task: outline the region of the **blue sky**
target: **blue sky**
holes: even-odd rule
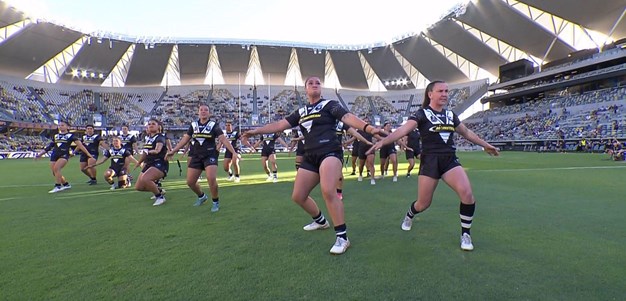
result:
[[[417,32],[436,21],[459,0],[440,0],[434,1],[412,0],[380,1],[344,0],[293,1],[285,0],[183,0],[179,1],[147,0],[110,0],[102,1],[80,0],[4,0],[35,18],[43,18],[74,27],[88,33],[98,31],[103,31],[133,36],[188,38],[231,38],[333,44],[365,44],[388,41],[393,37],[410,32]]]

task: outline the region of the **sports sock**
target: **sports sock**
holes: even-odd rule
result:
[[[316,216],[312,217],[315,222],[321,225],[323,225],[327,223],[327,222],[324,216],[320,210],[320,213]]]
[[[345,224],[343,224],[334,227],[336,234],[337,237],[340,237],[347,240],[347,228]]]
[[[410,207],[408,211],[407,212],[406,216],[412,219],[416,215],[420,212],[414,208],[414,206],[417,201],[413,201],[415,202],[412,202]]]
[[[474,213],[475,211],[475,204],[470,204],[472,205],[460,203],[460,212],[461,226],[462,234],[463,234],[467,233],[469,236]]]

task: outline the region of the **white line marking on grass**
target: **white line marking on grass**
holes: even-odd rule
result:
[[[16,185],[1,185],[0,188],[15,188],[32,187],[46,187],[44,186],[54,187],[54,184],[49,184],[36,184],[22,185],[24,184]]]
[[[54,199],[72,199],[84,197],[95,196],[111,195],[112,196],[132,193],[134,191],[122,192],[112,192],[114,191],[108,192],[98,193],[94,191],[93,192],[89,192],[69,193],[65,193],[61,192],[57,194],[56,193]]]
[[[571,170],[576,170],[599,169],[613,169],[626,168],[626,166],[590,166],[588,167],[566,167],[544,168],[535,168],[513,169],[486,169],[488,170],[471,169],[468,171],[477,172],[518,172],[531,171],[548,171]]]
[[[8,198],[1,198],[0,201],[7,201],[17,199],[16,197],[12,197]]]

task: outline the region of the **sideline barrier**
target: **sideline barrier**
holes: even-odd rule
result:
[[[27,152],[21,151],[23,152],[0,152],[0,160],[9,159],[20,159],[35,158],[37,152]],[[49,154],[44,154],[41,158],[45,158],[49,157]]]

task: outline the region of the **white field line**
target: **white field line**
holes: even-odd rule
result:
[[[626,165],[622,166],[597,166],[575,167],[568,167],[546,168],[535,168],[513,169],[487,169],[483,170],[475,169],[469,169],[469,171],[474,172],[520,172],[543,171],[554,171],[573,170],[577,170],[600,169],[613,169],[626,168]]]

